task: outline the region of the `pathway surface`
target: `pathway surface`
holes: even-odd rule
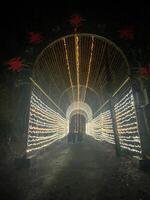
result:
[[[32,161],[32,167],[29,169],[23,169],[19,170],[11,169],[7,174],[7,182],[6,177],[1,180],[1,189],[3,193],[2,200],[6,199],[25,200],[109,200],[128,199],[146,200],[150,199],[150,175],[144,172],[140,171],[136,165],[136,162],[128,158],[116,158],[114,147],[106,143],[99,142],[87,136],[83,144],[67,144],[66,140],[53,144],[47,152],[38,157],[38,159]]]

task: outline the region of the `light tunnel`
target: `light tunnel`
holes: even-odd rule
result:
[[[136,111],[134,103],[134,96],[129,76],[130,68],[126,57],[120,48],[111,41],[103,37],[92,34],[83,33],[79,34],[68,35],[58,39],[50,44],[45,48],[43,50],[37,58],[34,65],[31,80],[31,94],[29,120],[27,147],[27,155],[34,155],[54,142],[66,136],[69,130],[69,121],[74,114],[82,114],[86,120],[86,134],[91,135],[94,139],[107,142],[116,145],[116,133],[117,135],[119,144],[121,149],[126,151],[133,155],[137,156],[141,156],[141,148]]]

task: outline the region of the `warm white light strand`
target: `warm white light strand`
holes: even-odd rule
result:
[[[42,149],[48,146],[59,139],[63,138],[67,133],[67,127],[68,123],[66,119],[65,119],[57,112],[53,110],[47,105],[43,102],[41,98],[39,98],[35,91],[32,91],[31,99],[30,104],[30,113],[29,122],[28,133],[27,150],[27,154],[37,152],[37,151]]]
[[[88,134],[94,137],[96,140],[105,141],[112,144],[115,144],[114,137],[113,129],[112,124],[112,122],[110,110],[108,110],[104,112],[99,115],[90,122],[87,125],[87,134]]]
[[[138,125],[136,119],[136,114],[135,109],[133,96],[132,91],[133,90],[129,88],[129,89],[124,92],[126,92],[124,96],[119,100],[117,99],[114,106],[116,118],[117,129],[119,137],[120,144],[121,148],[127,150],[134,155],[135,154],[141,156],[141,146],[139,134],[138,129]]]

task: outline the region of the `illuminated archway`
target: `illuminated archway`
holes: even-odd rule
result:
[[[85,118],[87,122],[92,120],[93,116],[92,110],[91,109],[88,104],[87,104],[83,102],[73,102],[68,108],[66,112],[66,119],[69,120],[70,120],[73,115],[77,113],[80,114],[82,114]]]
[[[63,96],[60,107],[65,113],[70,104],[75,101],[82,101],[88,104],[92,109],[93,113],[96,112],[100,105],[101,105],[109,98],[110,94],[114,92],[121,83],[128,77],[129,73],[129,65],[127,61],[126,57],[120,48],[114,43],[108,39],[98,35],[85,33],[78,34],[74,34],[65,36],[58,39],[51,43],[45,48],[43,50],[37,58],[34,65],[32,78],[46,93],[58,106],[61,98],[62,93],[70,88],[69,93],[65,93],[65,97]],[[94,103],[91,94],[91,90],[88,89],[90,88],[94,91],[99,95],[101,99],[94,98]]]
[[[65,36],[53,42],[45,48],[37,58],[33,69],[32,80],[31,110],[30,114],[29,133],[29,147],[28,151],[34,151],[35,149],[39,149],[63,137],[68,133],[69,127],[69,122],[74,115],[82,115],[85,117],[89,135],[91,135],[96,139],[106,141],[113,144],[115,143],[113,123],[117,124],[117,130],[120,135],[120,139],[122,148],[127,149],[132,152],[141,153],[140,146],[140,141],[138,133],[138,127],[136,119],[136,114],[134,106],[133,97],[129,74],[129,65],[125,56],[121,49],[111,41],[103,37],[91,34],[82,33]],[[117,117],[115,123],[112,120],[111,106],[112,106]],[[47,142],[45,145],[45,138],[40,135],[47,133]],[[110,99],[113,100],[113,105],[110,106]],[[126,114],[125,109],[127,109],[130,114]],[[96,98],[92,95],[98,94]],[[36,131],[39,135],[35,136]],[[43,123],[43,117],[45,120]]]

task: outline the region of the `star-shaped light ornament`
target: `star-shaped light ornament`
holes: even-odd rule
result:
[[[127,27],[123,28],[118,31],[119,33],[120,38],[129,40],[133,40],[134,38],[134,34],[135,30],[134,32],[134,27],[130,26],[132,27]]]
[[[20,71],[24,68],[25,65],[22,59],[20,58],[22,57],[16,57],[18,58],[14,58],[8,61],[7,63],[9,66],[8,70],[9,68],[10,70],[19,72]]]
[[[28,33],[29,37],[29,42],[32,44],[37,44],[43,41],[43,37],[41,33],[37,32],[30,32]]]
[[[145,76],[150,76],[150,64],[146,67],[141,67],[138,72],[139,72],[140,75]]]
[[[82,21],[86,21],[80,16],[81,15],[75,14],[73,15],[72,15],[69,21],[70,21],[70,23],[73,27],[75,32],[76,32],[78,27],[81,26],[82,22]]]

